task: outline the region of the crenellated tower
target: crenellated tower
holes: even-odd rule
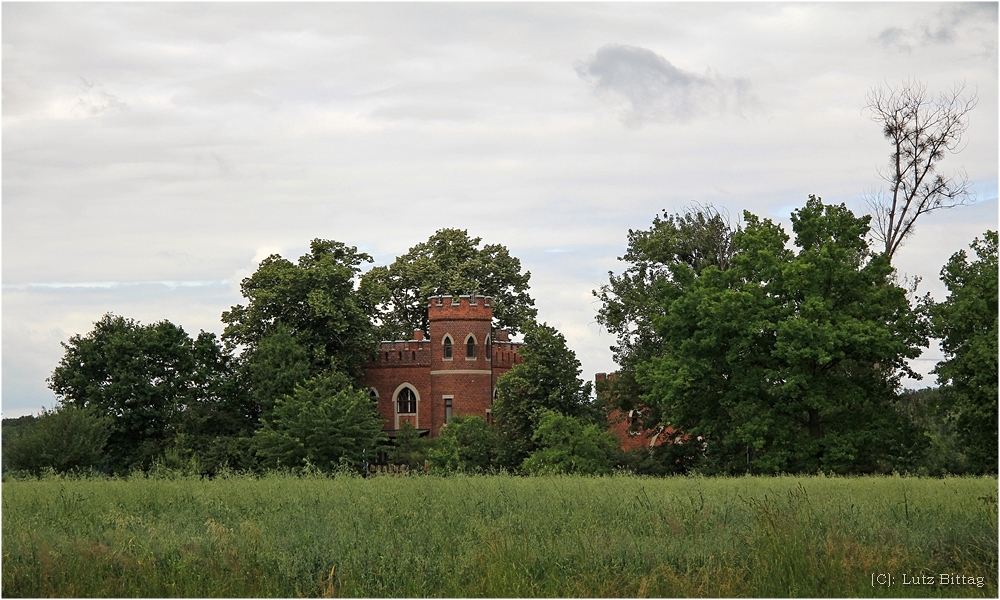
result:
[[[428,301],[429,330],[427,337],[419,330],[414,332],[413,339],[404,341],[383,341],[366,372],[366,382],[386,422],[386,428],[391,437],[404,422],[409,422],[422,432],[435,437],[440,429],[453,415],[479,415],[492,422],[491,409],[497,378],[522,360],[518,352],[521,344],[511,342],[506,331],[492,331],[492,298],[485,296],[433,296]]]

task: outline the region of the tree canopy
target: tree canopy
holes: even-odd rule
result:
[[[706,441],[705,467],[722,472],[884,472],[911,459],[920,444],[918,432],[897,416],[892,404],[904,373],[916,377],[904,361],[917,357],[927,341],[925,323],[910,304],[906,291],[896,285],[888,257],[871,253],[865,240],[870,217],[855,217],[845,206],[826,205],[814,196],[791,216],[798,253],[785,248],[788,237],[780,226],[745,212],[745,229],[734,236],[735,251],[730,269],[707,266],[698,277],[693,268],[675,269],[677,287],[659,295],[664,315],[653,320],[656,331],[663,341],[663,352],[638,367],[639,381],[651,389],[642,401],[660,407],[664,422]]]
[[[732,225],[726,215],[709,205],[692,207],[681,213],[671,214],[664,210],[662,217],[656,215],[649,230],[629,230],[627,252],[619,259],[629,264],[620,276],[609,271],[609,283],[592,292],[601,302],[596,321],[616,337],[616,344],[611,349],[620,368],[617,379],[608,383],[615,407],[626,413],[636,407],[636,400],[649,391],[635,380],[636,366],[663,352],[664,342],[653,323],[664,314],[664,299],[680,293],[683,282],[698,276],[710,265],[722,270],[728,269],[734,256],[733,237],[738,229]],[[657,406],[643,410],[643,421],[648,425],[656,425],[662,419]]]
[[[592,383],[580,380],[580,363],[575,354],[567,345],[564,336],[550,325],[530,325],[524,336],[524,345],[520,352],[524,360],[499,378],[497,384],[497,398],[492,407],[494,420],[504,438],[504,463],[515,468],[538,446],[533,436],[544,410],[553,410],[561,414],[591,421],[595,419],[594,405],[591,399]]]
[[[370,256],[340,242],[328,240],[315,239],[311,242],[309,254],[302,255],[296,265],[276,254],[263,259],[254,275],[243,280],[240,290],[249,303],[235,306],[223,313],[222,320],[227,325],[221,338],[231,346],[240,346],[248,357],[254,357],[263,339],[283,329],[307,353],[311,377],[332,368],[360,380],[363,362],[370,356],[376,342],[371,317],[374,309],[356,289],[355,280],[362,264],[372,260]]]
[[[998,233],[988,230],[981,241],[978,237],[970,246],[978,258],[971,261],[964,250],[955,253],[941,271],[941,278],[950,292],[948,297],[932,309],[935,336],[940,338],[946,359],[936,366],[935,372],[941,385],[949,385],[950,411],[955,417],[970,465],[977,472],[997,472],[998,448],[997,436],[998,358]]]
[[[533,321],[537,313],[528,291],[529,272],[522,273],[520,261],[510,255],[507,248],[499,244],[480,246],[482,238],[469,236],[466,230],[440,229],[426,241],[414,246],[387,267],[374,267],[362,277],[362,288],[366,296],[379,304],[383,339],[408,339],[415,329],[428,331],[427,299],[436,295],[465,295],[478,294],[492,297],[494,327],[517,333]]]
[[[238,399],[228,394],[228,356],[219,346],[213,333],[201,332],[196,340],[192,340],[182,328],[167,321],[146,325],[109,313],[102,318],[86,336],[74,335],[64,344],[65,354],[47,382],[63,404],[91,410],[95,415],[111,417],[113,425],[107,445],[113,468],[122,469],[148,465],[169,443],[183,415],[195,407],[211,404],[238,418],[244,410]]]

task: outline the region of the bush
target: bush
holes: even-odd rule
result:
[[[343,464],[360,466],[367,456],[371,456],[384,435],[381,430],[381,421],[367,395],[353,388],[344,375],[334,373],[318,376],[297,387],[294,394],[276,400],[271,420],[262,420],[262,427],[253,434],[256,452],[264,467],[301,469],[310,466],[325,472],[337,471]]]
[[[471,416],[455,416],[442,428],[434,446],[428,449],[428,459],[431,467],[437,470],[471,473],[489,473],[497,471],[500,442],[499,433],[481,417],[472,414]]]
[[[611,472],[611,462],[618,449],[617,443],[613,436],[592,424],[584,426],[579,420],[553,411],[546,411],[541,416],[538,428],[532,438],[540,447],[523,462],[522,468],[526,473],[535,475],[568,473],[577,474],[606,474]]]
[[[104,451],[111,429],[110,419],[97,416],[88,410],[69,405],[65,405],[56,410],[43,412],[28,429],[17,434],[5,444],[3,459],[7,469],[25,471],[37,476],[47,469],[51,469],[58,473],[75,472],[102,467],[106,460]]]

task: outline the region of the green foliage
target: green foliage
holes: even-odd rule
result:
[[[379,442],[383,439],[382,424],[367,394],[352,387],[346,376],[338,373],[318,375],[296,388],[294,394],[276,400],[271,420],[264,419],[260,428],[254,432],[254,447],[263,467],[300,469],[310,467],[326,472],[334,471],[342,466],[359,467],[375,450]]]
[[[241,286],[242,294],[248,301],[247,305],[238,305],[223,313],[222,319],[227,325],[222,337],[230,346],[244,346],[247,356],[253,357],[264,339],[283,330],[308,353],[309,375],[314,376],[332,368],[360,380],[363,363],[370,355],[376,341],[370,318],[374,310],[363,295],[355,290],[354,280],[360,271],[360,265],[372,260],[370,256],[340,242],[316,239],[311,242],[310,251],[295,264],[276,254],[263,259],[254,275],[243,280]]]
[[[906,390],[900,394],[895,404],[896,411],[907,421],[923,431],[929,442],[923,456],[916,465],[916,472],[921,475],[942,476],[949,474],[965,474],[970,471],[957,431],[954,419],[949,413],[949,398],[951,390],[947,387],[941,388],[926,388],[918,390]]]
[[[546,409],[590,421],[599,420],[591,398],[592,384],[579,379],[581,368],[574,352],[567,347],[565,336],[546,324],[532,324],[525,331],[523,348],[520,352],[524,362],[516,365],[497,380],[497,397],[492,408],[494,420],[503,437],[503,455],[500,462],[509,468],[517,468],[538,446],[533,436],[542,414]]]
[[[433,445],[434,441],[420,435],[420,434],[410,421],[404,421],[397,430],[392,446],[388,453],[388,459],[393,464],[406,466],[412,471],[422,471],[426,462],[429,448]]]
[[[997,597],[997,478],[803,477],[671,478],[550,476],[546,477],[334,477],[271,475],[250,478],[224,475],[216,478],[44,479],[3,483],[2,595],[6,597],[377,597],[447,598],[602,597],[780,598],[785,597]],[[901,586],[901,574],[950,573],[982,578],[981,585]],[[892,587],[872,587],[872,573],[892,573],[897,577]]]
[[[49,469],[59,473],[78,472],[102,467],[106,460],[104,449],[110,433],[111,422],[109,418],[95,415],[89,410],[70,405],[51,411],[45,411],[28,426],[16,432],[4,432],[3,462],[5,470],[24,471],[36,476]]]
[[[448,472],[479,473],[492,473],[498,469],[501,440],[496,429],[492,427],[481,417],[477,415],[465,416],[455,415],[441,430],[433,445],[427,451],[428,462],[433,469]]]
[[[283,326],[278,324],[272,333],[264,337],[250,355],[246,362],[249,378],[252,399],[262,417],[268,418],[278,398],[293,393],[296,386],[309,379],[310,365],[308,353]]]
[[[573,474],[590,475],[611,473],[611,460],[618,449],[617,440],[609,433],[600,429],[594,424],[584,425],[577,419],[548,410],[542,413],[532,439],[539,447],[522,463],[522,471],[532,475]]]
[[[244,409],[229,378],[229,356],[219,347],[213,334],[203,332],[193,341],[182,328],[167,321],[146,325],[118,316],[108,314],[95,324],[94,330],[85,336],[75,335],[64,345],[65,355],[49,379],[49,386],[65,404],[87,409],[112,419],[112,426],[107,451],[113,469],[119,471],[135,468],[148,468],[155,457],[161,454],[183,422],[192,423],[202,421],[239,419]]]
[[[374,267],[362,277],[362,291],[372,302],[381,305],[382,339],[408,339],[415,329],[428,330],[427,301],[430,296],[479,294],[492,297],[494,326],[516,333],[534,320],[537,312],[527,290],[530,273],[522,273],[520,261],[510,255],[506,247],[498,244],[488,244],[480,248],[481,238],[470,238],[466,230],[440,229],[424,243],[417,244],[387,267]]]
[[[627,412],[637,407],[636,401],[649,390],[636,381],[635,370],[638,365],[663,352],[664,341],[654,327],[655,320],[664,314],[663,297],[678,293],[680,283],[698,276],[710,265],[723,270],[728,269],[734,252],[733,236],[736,231],[725,216],[711,206],[691,208],[682,213],[656,216],[650,230],[629,230],[627,252],[619,259],[630,264],[620,276],[609,271],[609,283],[592,292],[602,303],[596,321],[617,337],[617,344],[611,348],[620,367],[618,379],[614,383],[614,408]],[[662,418],[657,407],[644,407],[643,420],[647,426],[656,426]]]
[[[946,358],[934,368],[940,383],[949,385],[950,411],[954,415],[959,435],[964,443],[964,450],[973,471],[981,473],[997,473],[998,447],[997,437],[998,361],[998,236],[996,231],[987,231],[983,240],[977,238],[971,245],[978,258],[970,262],[964,249],[953,255],[941,271],[941,278],[949,290],[949,297],[932,309],[934,333],[939,338]]]
[[[788,238],[780,226],[745,212],[746,229],[734,235],[735,252],[729,270],[708,266],[696,277],[692,267],[674,269],[675,286],[659,296],[664,315],[653,320],[665,350],[638,367],[638,381],[652,390],[642,399],[646,404],[659,407],[666,422],[691,435],[704,437],[708,449],[700,467],[712,472],[804,472],[867,473],[909,468],[923,451],[924,437],[892,409],[903,374],[915,376],[904,361],[917,357],[926,342],[926,328],[919,311],[911,308],[906,291],[894,284],[894,273],[885,255],[872,255],[865,240],[870,217],[856,217],[844,206],[825,205],[814,196],[791,216],[798,253],[784,248]]]

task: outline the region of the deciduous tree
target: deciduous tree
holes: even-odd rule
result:
[[[549,410],[541,412],[538,426],[533,435],[533,441],[539,446],[523,463],[522,468],[524,472],[535,475],[558,474],[579,474],[584,475],[607,474],[611,472],[611,463],[618,450],[618,443],[611,434],[601,429],[594,423],[584,424],[577,419]]]
[[[524,337],[524,346],[521,352],[524,362],[516,365],[497,380],[497,398],[492,407],[494,420],[504,438],[502,463],[509,468],[516,468],[538,445],[532,438],[544,410],[553,410],[568,416],[579,417],[589,422],[599,420],[591,397],[592,383],[580,380],[580,363],[573,351],[569,349],[564,336],[552,327],[543,324],[529,326]]]
[[[522,272],[520,261],[510,255],[507,248],[499,244],[480,246],[481,238],[470,238],[466,230],[443,229],[438,231],[425,242],[417,244],[387,267],[376,267],[367,272],[362,279],[362,288],[367,297],[380,305],[382,337],[392,339],[411,335],[414,329],[428,330],[427,299],[436,295],[487,295],[493,298],[494,327],[517,333],[533,321],[537,313],[528,291],[529,272]]]
[[[98,416],[89,410],[70,405],[65,405],[55,410],[45,411],[26,429],[17,433],[9,440],[4,440],[4,469],[25,471],[37,475],[50,468],[59,473],[82,471],[103,466],[106,460],[104,449],[111,431],[111,421],[108,417]]]
[[[86,336],[74,335],[64,344],[65,354],[47,382],[64,405],[73,405],[110,418],[112,423],[107,449],[111,464],[115,470],[149,466],[153,458],[161,454],[176,433],[183,414],[204,403],[223,404],[226,413],[242,411],[238,400],[229,395],[227,355],[218,345],[213,334],[203,332],[193,341],[182,328],[167,321],[146,325],[109,313],[102,318]]]
[[[498,469],[501,440],[495,428],[491,427],[483,418],[477,415],[464,416],[456,415],[442,428],[434,446],[428,449],[428,459],[433,468],[445,471],[455,471],[469,473],[489,473]]]
[[[998,393],[998,234],[994,231],[987,231],[982,240],[977,239],[970,245],[977,258],[971,261],[964,250],[955,253],[941,271],[941,278],[949,290],[947,299],[932,309],[935,336],[940,338],[946,359],[935,367],[940,384],[949,386],[944,395],[950,400],[950,411],[954,416],[970,467],[977,472],[996,473],[998,466],[997,413]]]
[[[780,226],[745,212],[745,230],[734,235],[735,253],[728,271],[711,265],[696,278],[691,270],[678,279],[682,293],[662,295],[663,316],[655,320],[656,331],[664,341],[662,353],[639,367],[639,380],[652,390],[643,399],[648,405],[660,405],[665,422],[707,442],[704,468],[720,472],[882,472],[907,466],[922,451],[920,431],[904,422],[892,408],[903,374],[915,375],[906,364],[926,343],[926,325],[908,301],[907,291],[894,284],[894,273],[886,255],[871,253],[865,240],[870,217],[856,217],[843,206],[826,205],[812,196],[806,205],[792,214],[797,252],[785,248],[788,237]]]
[[[726,215],[710,205],[693,207],[681,213],[673,214],[663,211],[662,217],[656,216],[649,230],[629,230],[627,252],[618,259],[629,264],[620,276],[609,271],[609,283],[592,292],[602,303],[596,320],[617,338],[611,349],[620,368],[617,379],[608,382],[608,395],[614,408],[627,412],[637,408],[637,400],[649,390],[638,384],[635,378],[636,366],[663,352],[664,344],[654,325],[655,320],[663,315],[664,299],[681,293],[683,283],[697,277],[709,266],[724,270],[729,268],[733,255],[733,235],[737,230]],[[657,407],[643,407],[642,420],[648,427],[657,424],[662,419]]]
[[[371,262],[370,256],[340,242],[316,239],[311,242],[309,253],[300,257],[297,265],[275,254],[263,260],[254,274],[242,281],[241,290],[248,302],[223,313],[222,319],[227,325],[222,337],[230,346],[242,348],[246,356],[253,357],[263,339],[281,330],[286,331],[308,354],[311,377],[333,368],[360,380],[363,362],[370,356],[376,340],[370,318],[374,309],[356,289],[355,279],[363,262]]]

